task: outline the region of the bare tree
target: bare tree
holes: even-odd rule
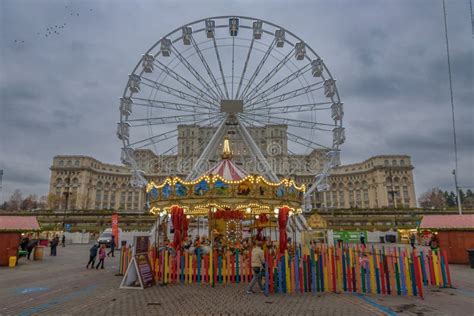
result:
[[[36,209],[38,205],[37,196],[33,194],[34,195],[30,194],[24,199],[22,201],[20,205],[20,209],[23,210],[31,210]]]
[[[442,209],[446,207],[447,205],[446,197],[440,188],[432,188],[432,189],[422,194],[419,199],[419,203],[422,208],[429,208]]]
[[[12,194],[9,199],[8,204],[8,210],[11,211],[16,211],[20,209],[21,201],[22,203],[23,197],[21,191],[18,189],[16,189]]]

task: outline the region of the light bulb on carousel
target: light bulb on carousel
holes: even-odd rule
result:
[[[246,213],[249,214],[251,213],[251,208],[249,207],[246,208]]]
[[[275,214],[278,214],[279,213],[279,209],[277,208],[275,208],[274,211]]]

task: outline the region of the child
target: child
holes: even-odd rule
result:
[[[106,255],[106,245],[104,244],[103,243],[99,249],[99,261],[96,267],[97,270],[99,267],[99,265],[101,265],[101,269],[104,269],[104,262]]]
[[[94,244],[90,249],[90,259],[86,267],[87,268],[89,268],[90,263],[93,269],[94,267],[97,254],[97,251],[99,247],[98,244]]]

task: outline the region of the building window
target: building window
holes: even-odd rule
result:
[[[101,206],[102,194],[101,190],[97,190],[96,193],[96,200],[95,205],[96,209],[99,209]]]
[[[368,189],[366,188],[364,188],[364,203],[367,208],[369,204],[369,196]]]
[[[396,160],[392,160],[392,165],[395,166],[397,165],[397,161]]]
[[[332,192],[332,197],[331,206],[333,207],[337,207],[337,192],[335,191]]]
[[[112,191],[110,197],[110,207],[111,209],[115,209],[115,191]]]
[[[64,161],[62,160],[59,161],[59,166],[64,166]]]
[[[384,163],[385,166],[389,166],[389,161],[387,160],[385,160]]]
[[[133,192],[128,192],[127,204],[127,208],[130,209],[131,209],[132,205],[133,196]]]
[[[121,192],[120,203],[120,209],[124,209],[125,208],[126,192],[124,191]]]
[[[79,166],[80,165],[80,161],[79,160],[75,160],[75,164],[74,162],[75,166]]]
[[[404,166],[405,165],[405,161],[404,160],[400,160],[400,166]]]

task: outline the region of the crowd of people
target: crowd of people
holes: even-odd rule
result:
[[[25,235],[21,240],[19,245],[21,251],[25,251],[27,252],[26,256],[28,261],[29,260],[31,259],[31,255],[34,251],[37,246],[39,246],[39,239],[35,238],[34,237],[33,239],[31,235]],[[66,239],[65,235],[62,236],[61,241],[59,235],[55,235],[49,242],[50,248],[50,256],[57,256],[57,248],[61,242],[62,247],[65,247],[66,243]]]
[[[216,250],[218,255],[222,256],[229,255],[235,255],[238,251],[240,255],[247,256],[252,250],[254,245],[260,243],[263,250],[270,253],[275,259],[279,251],[279,241],[271,240],[263,236],[259,241],[256,236],[243,238],[234,242],[227,242],[222,234],[216,234],[213,236],[214,240],[212,247]],[[159,251],[167,250],[171,255],[175,255],[178,250],[183,253],[191,253],[198,254],[198,250],[201,255],[207,255],[211,250],[211,241],[206,235],[193,237],[189,236],[184,238],[179,247],[175,247],[173,243],[166,239],[160,242]],[[288,238],[287,247],[288,253],[292,255],[294,254],[294,244],[290,238]],[[296,245],[297,248],[300,245]]]

